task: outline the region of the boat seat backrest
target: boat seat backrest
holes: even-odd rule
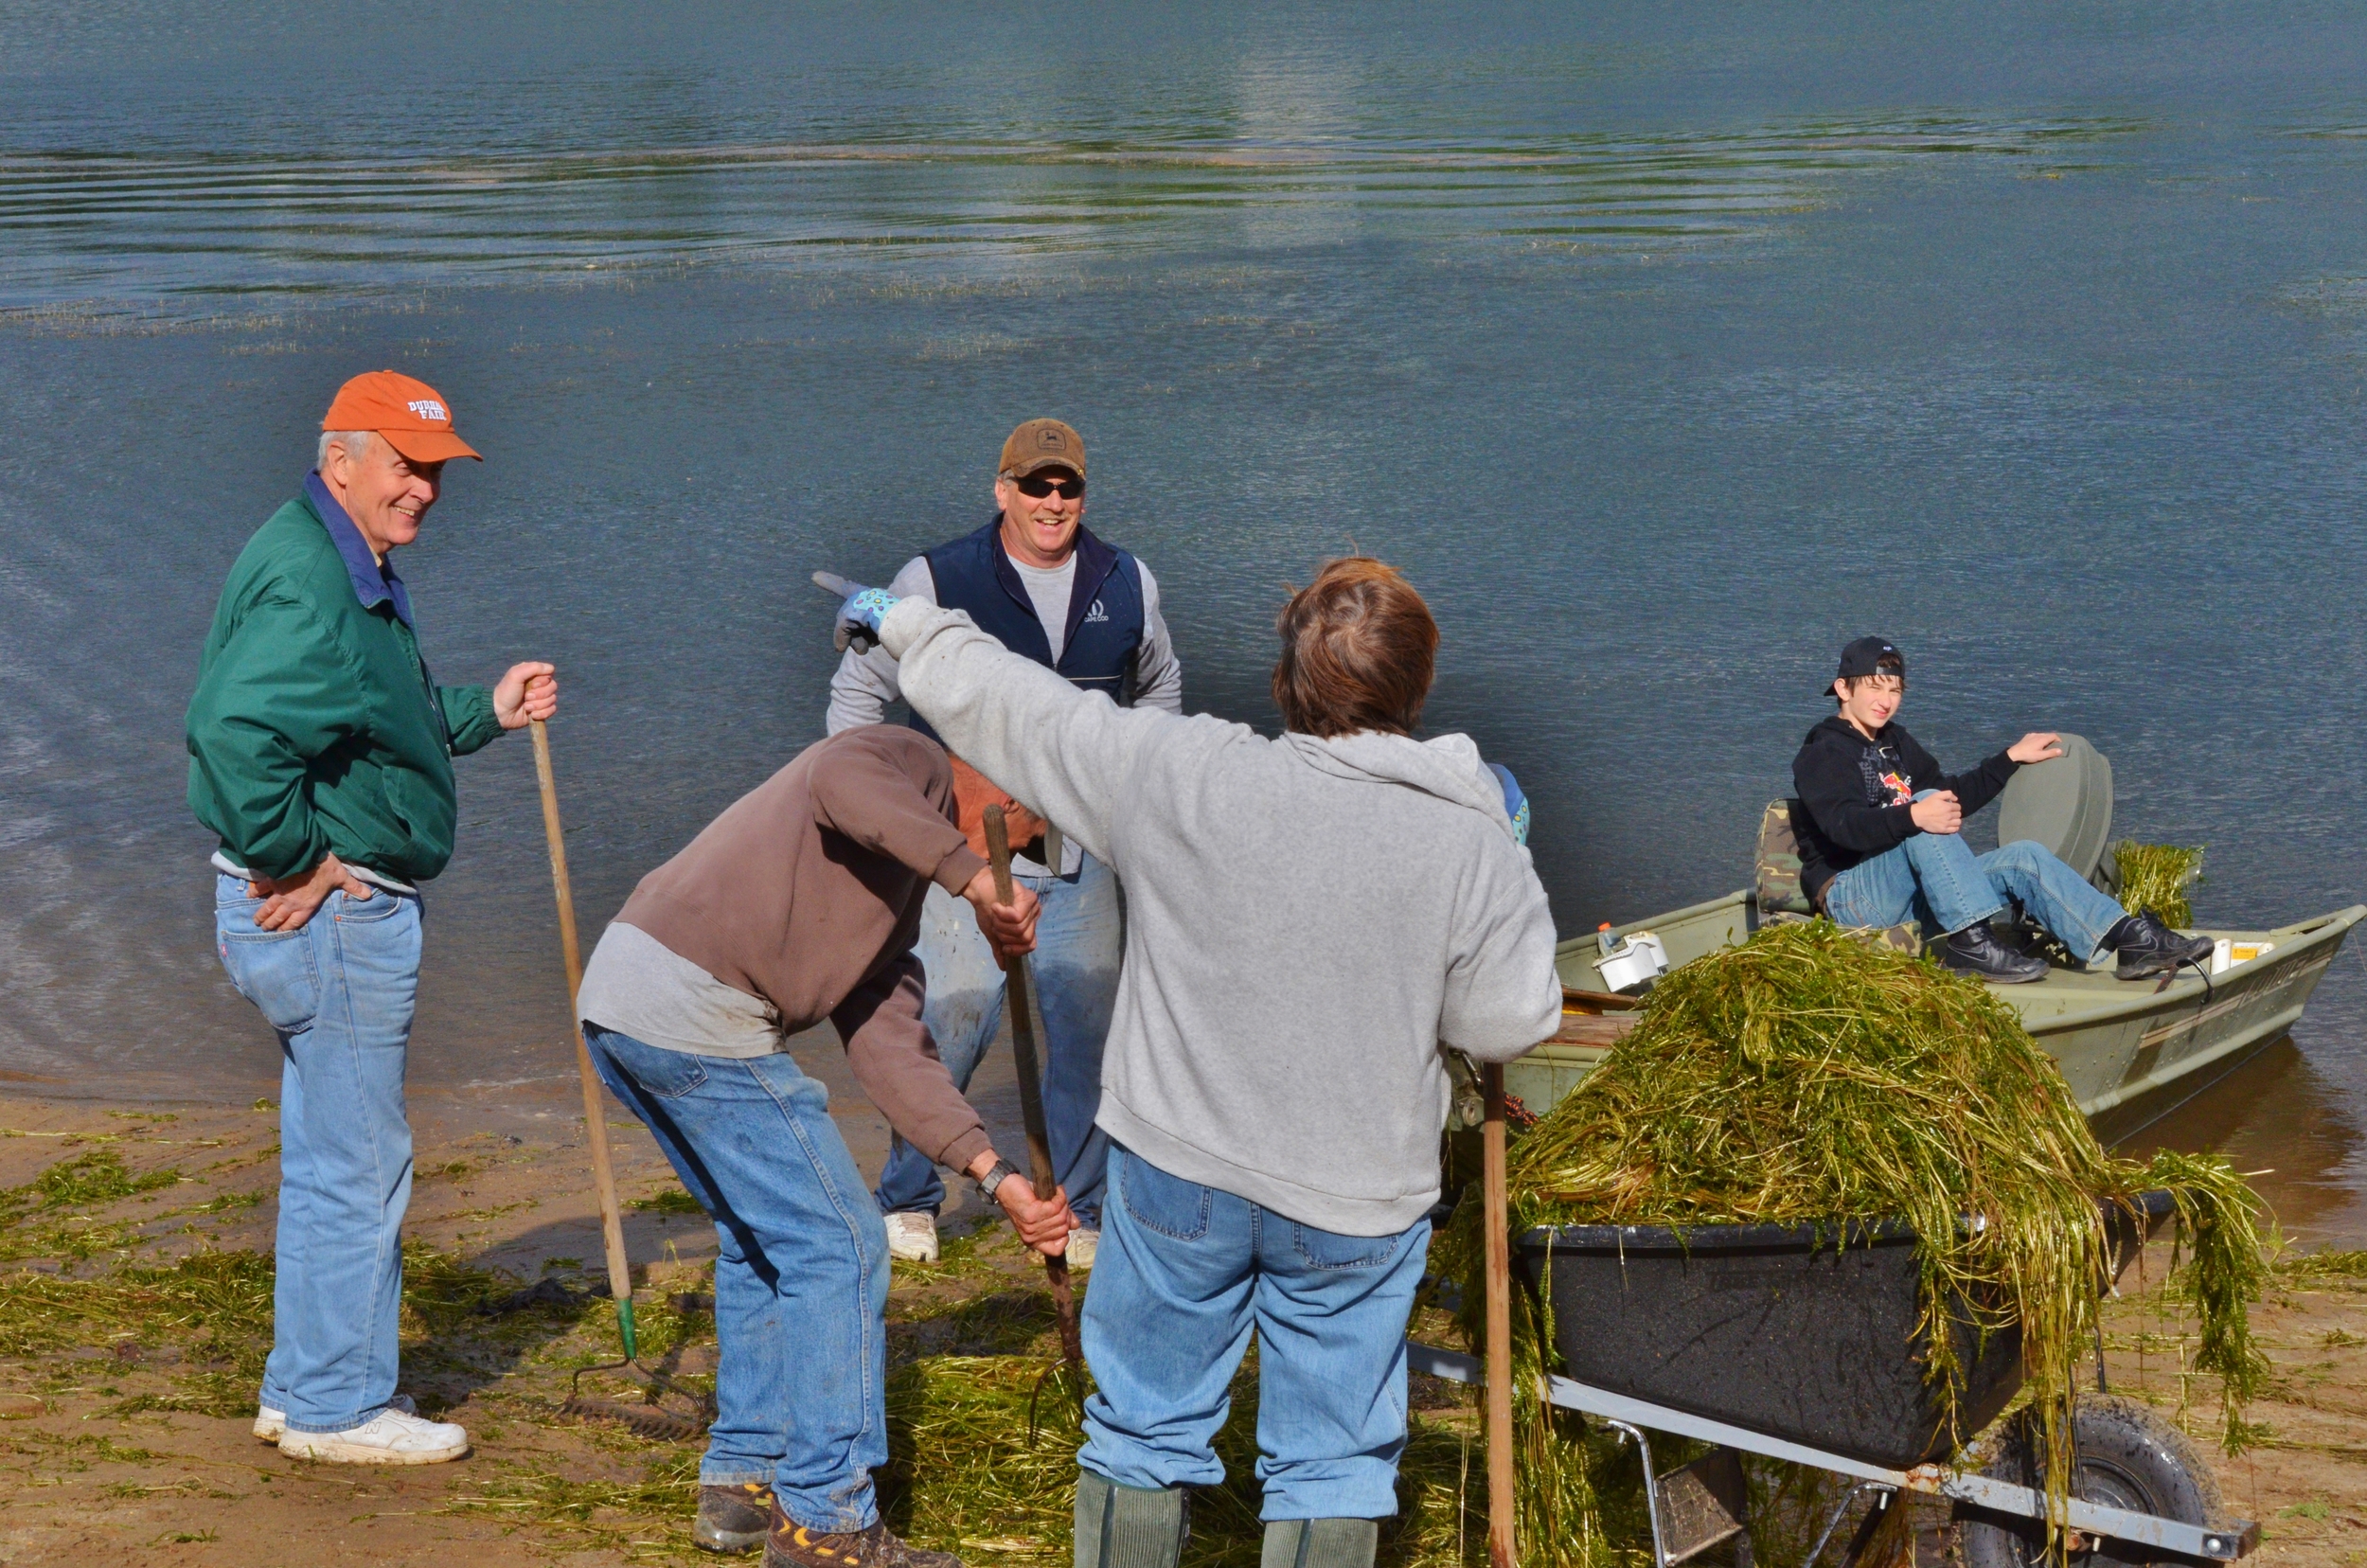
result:
[[[1817,913],[1801,886],[1802,862],[1798,844],[1792,826],[1789,800],[1769,802],[1761,817],[1754,863],[1753,894],[1762,916],[1785,914],[1809,916]]]
[[[1753,893],[1762,926],[1815,918],[1819,913],[1802,890],[1802,863],[1789,799],[1770,802],[1762,815],[1755,856]],[[1919,928],[1912,921],[1870,934],[1875,941],[1913,955],[1922,951]]]

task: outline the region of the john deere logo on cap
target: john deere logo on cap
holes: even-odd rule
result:
[[[440,401],[430,399],[411,401],[406,405],[410,411],[424,420],[433,421],[446,421],[450,419],[447,409]]]
[[[1056,428],[1046,427],[1040,430],[1039,437],[1040,445],[1047,450],[1063,450],[1066,444],[1064,433]]]

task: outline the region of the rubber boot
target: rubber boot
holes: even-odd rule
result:
[[[1080,1466],[1075,1506],[1075,1568],[1175,1568],[1190,1529],[1186,1488],[1138,1488],[1118,1484]]]
[[[1378,1520],[1346,1518],[1271,1521],[1265,1526],[1261,1568],[1373,1568],[1378,1543]]]

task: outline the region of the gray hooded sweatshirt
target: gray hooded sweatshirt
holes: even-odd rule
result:
[[[905,598],[884,618],[881,644],[899,660],[901,692],[957,755],[1070,834],[1121,877],[1127,911],[1125,957],[1103,1069],[1098,1126],[1151,1165],[1330,1232],[1376,1237],[1407,1229],[1439,1198],[1439,1141],[1450,1096],[1441,1044],[1490,1062],[1515,1059],[1556,1033],[1561,1007],[1548,900],[1505,814],[1501,789],[1467,736],[1423,741],[1370,731],[1326,740],[1290,732],[1272,740],[1237,722],[1116,705],[1006,650],[961,613]]]

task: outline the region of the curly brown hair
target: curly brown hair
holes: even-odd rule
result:
[[[1417,724],[1433,679],[1438,630],[1425,601],[1397,570],[1375,559],[1359,556],[1327,561],[1308,586],[1294,593],[1276,619],[1283,650],[1272,675],[1272,691],[1288,729],[1326,739],[1370,729],[1409,736]]]

